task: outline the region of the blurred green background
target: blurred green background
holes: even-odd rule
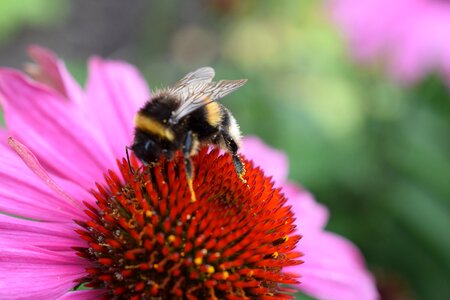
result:
[[[244,135],[258,135],[269,144],[286,152],[290,160],[290,178],[308,188],[319,201],[329,207],[332,216],[327,228],[347,237],[359,246],[376,277],[383,299],[448,299],[450,295],[450,107],[449,89],[438,76],[430,74],[429,78],[414,86],[403,87],[390,80],[380,66],[362,66],[353,62],[347,45],[321,1],[256,1],[223,0],[153,1],[26,0],[28,1],[0,1],[0,65],[20,68],[26,60],[25,49],[28,44],[35,43],[51,48],[66,60],[70,69],[81,82],[85,79],[87,57],[92,54],[126,60],[138,66],[153,88],[170,85],[185,73],[203,65],[213,65],[219,78],[249,78],[249,83],[225,102],[239,121]]]

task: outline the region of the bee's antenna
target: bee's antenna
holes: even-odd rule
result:
[[[126,155],[129,168],[132,175],[136,174],[135,173],[134,169],[132,168],[129,156],[129,152],[128,151],[129,149],[132,150],[129,146],[124,147],[126,148]]]

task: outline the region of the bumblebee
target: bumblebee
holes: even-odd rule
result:
[[[245,167],[238,154],[241,137],[239,126],[231,112],[217,101],[234,91],[246,83],[247,79],[235,80],[221,80],[217,82],[212,82],[215,72],[211,67],[204,67],[187,74],[172,87],[156,91],[149,101],[138,111],[135,117],[135,123],[134,142],[130,148],[139,160],[146,164],[156,163],[161,155],[165,156],[169,161],[178,149],[183,153],[186,175],[191,194],[191,201],[195,202],[196,198],[193,188],[193,168],[191,156],[196,154],[201,145],[213,145],[223,149],[231,154],[234,167],[239,178],[244,182]]]

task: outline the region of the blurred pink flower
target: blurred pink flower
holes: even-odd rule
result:
[[[328,211],[324,206],[316,202],[310,193],[293,183],[287,181],[288,163],[286,155],[280,151],[270,148],[257,138],[253,137],[246,137],[242,153],[248,158],[254,160],[268,175],[272,175],[276,186],[281,187],[294,211],[297,221],[297,226],[302,237],[297,249],[305,255],[301,258],[305,263],[294,267],[289,267],[289,271],[295,272],[301,275],[301,283],[297,286],[301,291],[318,299],[348,300],[377,299],[378,295],[373,277],[365,267],[364,260],[358,249],[350,242],[341,236],[324,230],[328,217]]]
[[[414,82],[421,79],[429,73],[434,71],[441,72],[450,85],[450,2],[441,0],[331,0],[331,7],[333,15],[342,28],[344,35],[348,38],[357,58],[366,61],[381,57],[386,58],[389,69],[395,77],[404,82]]]
[[[95,57],[89,61],[89,73],[86,90],[82,90],[68,72],[63,62],[48,50],[38,47],[30,47],[30,54],[38,64],[28,68],[37,82],[18,71],[7,69],[0,69],[0,102],[4,110],[7,129],[0,128],[0,211],[22,219],[0,213],[0,299],[97,299],[103,294],[102,290],[71,291],[76,280],[86,275],[86,260],[75,255],[71,247],[86,247],[86,242],[73,230],[80,228],[72,221],[87,219],[79,201],[93,198],[88,191],[96,181],[103,182],[103,172],[109,169],[117,170],[115,158],[124,156],[124,146],[129,144],[132,136],[132,120],[134,113],[150,95],[147,85],[135,68],[123,62],[108,61]],[[308,193],[293,184],[286,182],[288,162],[282,153],[269,149],[255,138],[247,138],[244,153],[262,165],[267,174],[272,174],[276,184],[282,186],[297,216],[298,227],[304,237],[300,243],[300,249],[304,254],[304,266],[292,270],[301,274],[303,283],[299,287],[306,293],[322,299],[376,299],[374,284],[357,249],[343,238],[323,230],[328,216],[326,209],[314,201]],[[19,157],[7,145],[7,136],[12,136],[26,143],[30,150],[14,140],[9,141]]]

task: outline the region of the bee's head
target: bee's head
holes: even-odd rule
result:
[[[141,130],[136,130],[135,135],[134,142],[131,148],[138,159],[142,161],[143,163],[148,164],[157,161],[163,152],[165,152],[161,147],[160,143],[155,139],[155,137],[146,133]]]

